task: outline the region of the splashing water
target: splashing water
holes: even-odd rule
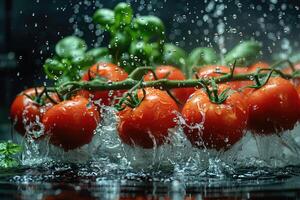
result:
[[[247,132],[241,140],[226,151],[218,151],[210,149],[200,149],[193,147],[186,137],[181,126],[186,123],[178,113],[178,126],[169,130],[170,136],[170,142],[161,146],[150,149],[143,149],[137,146],[133,147],[122,143],[118,136],[116,127],[118,122],[114,108],[104,106],[102,109],[102,120],[95,131],[94,137],[91,143],[77,149],[65,153],[62,149],[49,144],[49,138],[47,137],[39,140],[35,140],[31,137],[32,133],[27,135],[26,139],[21,139],[24,147],[24,151],[21,157],[22,164],[26,166],[36,166],[51,162],[84,164],[88,162],[92,162],[93,169],[91,173],[110,174],[119,171],[127,175],[132,173],[140,175],[150,173],[167,174],[171,173],[173,178],[209,177],[222,178],[236,174],[237,170],[245,168],[262,169],[271,169],[282,168],[293,165],[293,166],[300,165],[300,147],[299,127],[280,135],[260,136]],[[201,130],[202,126],[200,123],[197,127],[192,127]]]

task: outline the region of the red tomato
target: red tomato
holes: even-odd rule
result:
[[[254,84],[253,81],[249,80],[245,80],[243,81],[237,81],[231,82],[231,86],[233,89],[241,91],[243,94],[248,95],[254,90],[252,88],[248,88],[246,87]],[[248,70],[248,68],[244,67],[236,67],[235,70],[235,74],[237,75],[241,74],[245,74],[249,73]]]
[[[270,79],[268,83],[259,89],[253,91],[248,98],[249,108],[249,129],[258,134],[268,134],[277,133],[293,128],[299,118],[300,101],[296,90],[290,82],[280,77],[275,77]]]
[[[43,90],[42,86],[38,88],[30,88],[20,93],[14,100],[11,106],[10,113],[10,117],[13,121],[13,124],[16,131],[22,135],[25,135],[27,131],[28,132],[39,131],[41,128],[37,121],[42,119],[42,117],[46,110],[50,108],[53,104],[43,96],[41,101],[40,104],[37,102],[35,100],[39,94],[43,91]],[[58,97],[52,94],[50,95],[56,100],[58,100]]]
[[[145,88],[146,94],[144,99],[139,106],[135,108],[131,108],[128,106],[123,110],[118,113],[119,119],[118,130],[119,136],[123,142],[129,145],[136,145],[145,148],[152,148],[155,146],[160,146],[166,142],[169,134],[168,129],[176,126],[175,117],[176,119],[176,111],[178,111],[178,107],[174,100],[164,91],[158,89],[150,88]],[[143,93],[140,89],[138,92],[138,97],[141,98],[143,97]]]
[[[218,77],[224,75],[221,73],[230,73],[230,68],[229,68],[225,66],[218,66],[212,65],[210,66],[206,66],[199,68],[198,72],[197,73],[198,77],[201,78]],[[225,83],[232,88],[232,89],[237,90],[245,86],[249,82],[239,81],[233,81]],[[236,67],[235,70],[235,74],[239,74],[247,72],[246,71],[244,68],[240,67]]]
[[[235,67],[235,72],[234,70],[235,74],[243,74],[247,73],[248,68],[244,67]]]
[[[158,79],[163,79],[165,78],[169,80],[184,80],[186,79],[183,73],[178,69],[172,66],[159,66],[155,69],[155,73]],[[174,95],[181,103],[185,103],[189,97],[195,90],[194,88],[176,88],[171,90],[172,95]],[[155,80],[153,73],[149,72],[149,73],[145,75],[144,80],[146,81],[150,81]]]
[[[228,73],[230,72],[230,68],[229,68],[225,66],[218,66],[214,65],[210,65],[208,66],[200,67],[197,72],[198,77],[204,78],[215,77],[222,76],[221,72],[222,73]]]
[[[293,71],[292,70],[289,66],[287,67],[286,67],[282,70],[283,72],[288,74],[292,74]],[[300,63],[298,63],[294,65],[295,70],[300,70]]]
[[[291,79],[291,83],[292,82],[294,86],[298,87],[300,84],[300,78],[294,78],[296,79]],[[293,72],[291,68],[289,67],[287,67],[283,69],[282,72],[288,74],[292,74]],[[294,65],[295,70],[300,70],[300,63],[298,63]]]
[[[47,111],[44,116],[42,121],[45,127],[45,134],[50,135],[50,141],[53,145],[61,147],[66,151],[74,149],[82,146],[89,143],[92,139],[94,130],[95,130],[100,119],[100,116],[95,105],[94,105],[85,98],[78,96],[71,100],[67,100],[60,103],[54,106]]]
[[[111,63],[97,63],[90,68],[89,71],[84,74],[82,78],[83,81],[89,81],[97,77],[102,78],[107,81],[117,82],[120,81],[127,79],[128,75],[123,69]],[[105,105],[111,105],[112,101],[115,97],[121,97],[125,90],[105,91],[85,91],[83,90],[78,93],[78,95],[88,98],[91,97],[91,99],[95,101],[97,100],[101,100],[101,103]]]
[[[206,93],[202,90],[197,90],[186,103],[182,111],[182,115],[186,122],[184,126],[184,131],[187,137],[194,146],[201,148],[205,147],[210,149],[214,148],[218,150],[222,149],[226,149],[241,139],[247,126],[248,113],[247,104],[241,94],[236,92],[232,94],[221,104],[216,104],[211,102]],[[219,93],[229,86],[225,85],[219,85]]]
[[[270,68],[270,65],[267,63],[262,61],[258,61],[260,62],[254,63],[254,64],[249,66],[247,71],[249,72],[247,73],[254,72],[258,69]]]

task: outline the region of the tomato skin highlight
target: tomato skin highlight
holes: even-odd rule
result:
[[[198,68],[197,73],[196,71],[197,76],[202,78],[217,77],[222,76],[222,73],[229,73],[231,69],[225,66],[212,65],[208,65],[206,66],[205,66]]]
[[[60,103],[54,106],[46,112],[44,116],[42,121],[45,127],[45,134],[50,135],[50,141],[53,145],[61,147],[66,151],[70,150],[75,149],[89,143],[92,139],[94,130],[96,129],[97,125],[100,120],[100,116],[97,110],[97,107],[90,102],[86,98],[80,97],[76,97],[71,100],[67,100]]]
[[[158,79],[163,79],[165,78],[169,80],[184,80],[186,79],[182,71],[172,66],[164,65],[160,65],[162,66],[158,66],[155,70],[155,73]],[[178,99],[180,103],[184,104],[187,100],[189,97],[195,90],[194,88],[175,88],[170,90],[172,94],[173,95]],[[151,81],[155,80],[153,73],[149,72],[144,76],[144,80],[147,81]]]
[[[300,101],[296,90],[290,82],[280,77],[272,77],[268,82],[268,83],[259,89],[254,90],[248,97],[249,109],[249,128],[253,133],[258,134],[274,134],[279,133],[285,130],[291,130],[294,126],[299,118]]]
[[[89,81],[93,79],[98,77],[106,79],[107,81],[118,82],[127,79],[128,75],[123,69],[111,63],[98,63],[90,67],[89,71],[85,73],[82,77],[83,82],[84,81]],[[104,91],[90,91],[82,90],[77,93],[77,94],[86,98],[90,98],[94,101],[101,99],[101,104],[106,105],[110,105],[113,103],[112,101],[114,97],[121,97],[122,95],[126,90]]]
[[[53,103],[52,103],[47,100],[45,100],[45,105],[40,105],[36,102],[33,99],[37,97],[36,90],[39,95],[43,90],[42,86],[38,88],[30,88],[25,90],[19,94],[17,95],[12,104],[10,110],[10,117],[13,122],[14,128],[15,130],[23,136],[26,134],[26,129],[29,129],[29,131],[38,131],[42,128],[36,122],[37,119],[42,120],[42,118],[44,114],[49,108],[53,106]],[[58,100],[58,97],[51,94],[52,98],[53,96],[55,100]]]
[[[150,88],[145,88],[146,94],[144,99],[139,106],[135,108],[131,108],[128,106],[123,110],[118,113],[119,120],[118,127],[118,132],[119,136],[124,143],[133,146],[135,145],[147,149],[162,145],[167,142],[168,138],[168,129],[176,126],[175,120],[177,116],[175,112],[178,112],[178,107],[175,101],[164,91],[158,89]],[[143,92],[139,89],[138,94],[140,100],[143,96]]]
[[[221,104],[212,103],[205,92],[201,89],[196,91],[187,102],[184,106],[182,111],[182,115],[185,120],[186,124],[183,124],[184,132],[193,146],[200,148],[217,149],[215,150],[227,149],[241,139],[247,126],[248,114],[247,104],[241,93],[236,92],[232,94]],[[219,85],[219,92],[224,90],[229,87],[225,85]]]
[[[230,68],[225,66],[211,65],[207,65],[209,66],[205,66],[198,69],[197,73],[196,73],[199,78],[208,78],[213,77],[215,78],[224,75],[226,72],[226,74],[230,73]],[[249,82],[241,81],[230,81],[226,83],[224,84],[226,84],[231,88],[234,90],[237,90],[245,86],[245,83],[249,84],[247,83]],[[236,67],[234,73],[235,74],[245,73],[246,72],[245,68],[241,67]]]
[[[248,73],[256,72],[257,69],[261,69],[270,68],[270,66],[267,62],[261,61],[258,62],[253,64],[248,67],[247,70]]]

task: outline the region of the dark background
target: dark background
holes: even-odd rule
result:
[[[95,10],[100,7],[112,8],[120,1],[114,0],[103,0],[99,1],[89,0],[0,0],[0,69],[1,73],[0,82],[1,95],[0,100],[0,124],[5,124],[9,121],[8,116],[9,106],[15,95],[25,88],[40,85],[45,81],[42,70],[42,65],[45,59],[53,54],[54,46],[58,40],[67,35],[73,34],[83,37],[91,47],[95,45],[106,45],[108,36],[97,31],[90,18]],[[229,49],[243,39],[254,38],[264,43],[263,56],[265,60],[270,60],[274,52],[284,52],[289,53],[299,49],[300,35],[300,0],[282,1],[278,0],[252,1],[248,0],[242,1],[233,0],[224,2],[192,0],[144,0],[138,1],[130,1],[136,13],[143,15],[151,14],[159,16],[165,23],[168,40],[184,48],[188,51],[197,46],[213,46],[218,49],[217,39],[219,34],[224,35],[225,48]],[[225,33],[217,31],[223,21],[225,25]]]

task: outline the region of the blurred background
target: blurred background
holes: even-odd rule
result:
[[[253,38],[263,42],[263,60],[271,61],[273,53],[283,52],[287,55],[299,50],[300,34],[300,0],[225,0],[215,1],[205,0],[201,1],[197,0],[138,0],[128,1],[133,7],[136,14],[143,15],[153,14],[161,18],[165,24],[169,42],[172,42],[188,51],[199,46],[213,46],[219,51],[225,52],[242,40]],[[90,46],[106,46],[108,35],[96,29],[92,21],[91,17],[96,9],[102,7],[112,8],[120,1],[114,0],[23,0],[0,0],[0,89],[2,93],[0,99],[0,139],[5,139],[9,137],[9,125],[8,115],[9,107],[15,95],[25,88],[41,85],[45,82],[42,67],[44,60],[53,54],[55,45],[62,37],[73,34],[84,38]]]

